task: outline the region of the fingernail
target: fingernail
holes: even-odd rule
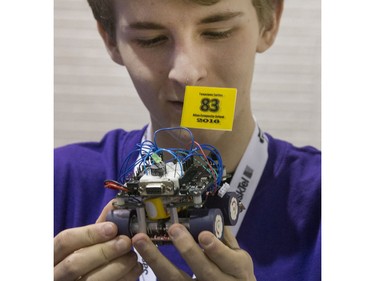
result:
[[[135,248],[139,251],[143,251],[144,250],[146,246],[146,242],[142,239],[135,241],[134,244]]]
[[[111,223],[104,223],[103,227],[104,233],[105,236],[110,237],[114,236],[116,234],[116,230],[114,225]]]
[[[201,245],[205,247],[206,247],[210,246],[213,242],[214,240],[212,236],[206,235],[204,236],[200,239],[200,241]]]
[[[183,233],[183,229],[179,226],[177,226],[173,227],[170,231],[169,229],[169,235],[172,239],[176,239]]]

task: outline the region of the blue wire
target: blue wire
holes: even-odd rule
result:
[[[157,143],[156,139],[159,132],[167,131],[178,130],[183,130],[187,131],[190,135],[191,139],[191,145],[190,150],[192,150],[194,146],[194,137],[192,133],[188,128],[184,127],[171,127],[169,128],[162,128],[154,132],[154,143],[156,147],[157,145]]]
[[[222,178],[224,168],[221,156],[217,149],[213,146],[208,144],[200,144],[200,150],[198,147],[194,147],[195,143],[193,134],[188,128],[182,127],[172,127],[170,128],[163,128],[154,132],[154,142],[147,140],[136,145],[134,150],[129,153],[122,163],[119,174],[119,181],[125,183],[125,182],[129,176],[134,174],[134,170],[137,165],[142,165],[145,172],[147,167],[147,166],[154,163],[154,162],[151,156],[154,152],[159,155],[163,152],[166,152],[172,155],[172,159],[167,161],[177,161],[180,167],[182,175],[184,174],[183,167],[183,163],[192,157],[200,157],[207,165],[211,165],[217,175],[216,176],[216,184],[220,185]],[[171,131],[174,130],[185,130],[190,134],[191,140],[191,144],[190,149],[174,148],[159,148],[157,145],[157,136],[160,132],[167,131]],[[136,161],[129,163],[135,153],[138,153],[138,157]],[[211,157],[202,154],[202,151],[209,151],[208,155],[212,154],[214,156],[215,160]]]

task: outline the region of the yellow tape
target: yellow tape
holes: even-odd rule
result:
[[[169,215],[165,209],[163,203],[162,198],[160,197],[156,198],[154,198],[145,200],[145,208],[147,215],[148,218],[154,220],[160,219],[164,219],[169,217]]]

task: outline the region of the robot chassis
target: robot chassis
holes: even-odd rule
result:
[[[139,165],[135,172],[122,183],[114,180],[105,180],[105,187],[119,190],[113,203],[113,209],[107,215],[106,220],[113,222],[117,225],[119,234],[131,237],[138,233],[146,233],[155,244],[163,244],[171,241],[168,235],[168,230],[172,224],[179,223],[184,225],[196,240],[200,232],[206,230],[212,232],[219,239],[223,239],[224,225],[236,225],[239,216],[239,212],[243,210],[243,206],[239,200],[236,193],[227,191],[230,187],[226,181],[225,169],[221,167],[217,150],[215,148],[215,155],[206,156],[201,146],[197,144],[200,148],[199,153],[191,153],[199,150],[186,151],[182,160],[163,161],[163,149],[143,155],[142,165]]]

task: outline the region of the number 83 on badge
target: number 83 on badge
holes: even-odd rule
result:
[[[236,102],[237,88],[231,88],[205,87],[195,86],[186,86],[185,93],[184,102],[181,120],[181,126],[192,128],[209,129],[231,131],[233,126],[234,115]]]

